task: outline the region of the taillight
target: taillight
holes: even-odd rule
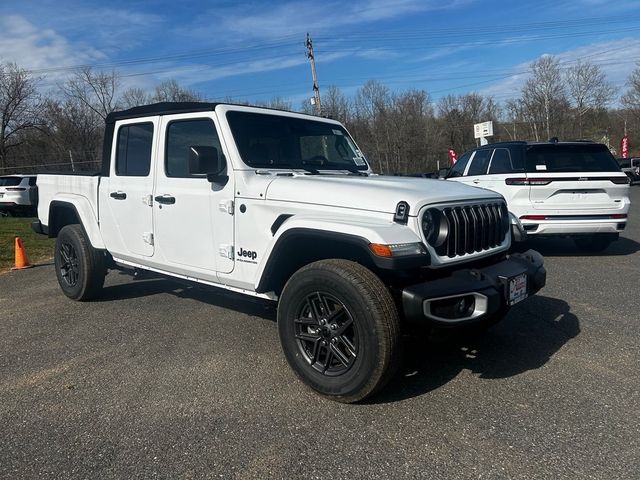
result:
[[[551,183],[553,179],[545,178],[507,178],[504,182],[508,185],[529,185],[534,186],[547,185]]]
[[[609,177],[608,180],[615,184],[629,184],[630,182],[629,178],[626,175],[624,176]]]
[[[527,185],[527,178],[506,178],[505,181],[506,185]]]
[[[7,187],[6,190],[9,191],[26,191],[26,188],[20,187]]]

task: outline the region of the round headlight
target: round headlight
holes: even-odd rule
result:
[[[437,228],[435,216],[432,210],[429,209],[424,212],[422,219],[422,228],[425,238],[428,243],[433,245],[433,241],[437,238]]]
[[[434,247],[440,247],[446,240],[448,232],[448,224],[446,219],[440,210],[436,209],[429,209],[424,212],[422,219],[422,229],[427,243]]]

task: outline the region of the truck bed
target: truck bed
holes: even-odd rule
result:
[[[39,195],[38,216],[43,225],[49,225],[49,212],[52,199],[85,197],[87,199],[93,214],[96,219],[98,218],[98,189],[100,178],[98,173],[89,174],[82,172],[61,174],[53,173],[41,174],[37,176],[37,183]]]

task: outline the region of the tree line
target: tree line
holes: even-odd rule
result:
[[[616,154],[624,129],[628,131],[632,148],[640,144],[640,63],[631,74],[623,90],[615,87],[597,64],[579,60],[568,67],[554,56],[544,56],[532,63],[518,97],[499,103],[494,97],[475,92],[446,96],[435,101],[426,91],[418,89],[395,91],[375,80],[368,81],[350,98],[335,85],[322,90],[323,115],[339,120],[347,126],[376,171],[383,173],[426,173],[448,164],[447,150],[453,147],[459,154],[477,145],[473,132],[473,124],[490,120],[494,122],[494,134],[490,142],[509,140],[587,139],[608,144]],[[205,98],[200,92],[184,87],[174,80],[163,81],[151,91],[122,87],[122,78],[116,71],[104,72],[88,68],[79,69],[52,90],[44,92],[42,86],[44,79],[13,63],[0,63],[0,174],[41,172],[56,170],[96,170],[100,164],[104,120],[110,112],[159,101],[201,101]],[[293,111],[292,103],[280,97],[274,97],[261,105]],[[305,102],[297,110],[313,114],[313,107]]]

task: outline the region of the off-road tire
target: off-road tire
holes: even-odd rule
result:
[[[343,403],[353,403],[371,396],[383,387],[394,374],[398,366],[400,342],[399,318],[396,306],[389,291],[378,277],[370,270],[355,262],[339,259],[330,259],[315,262],[305,266],[292,275],[282,291],[278,307],[278,326],[281,343],[287,360],[294,371],[303,382],[317,393]],[[321,305],[326,305],[334,300],[340,302],[346,313],[342,314],[342,318],[351,318],[354,350],[341,350],[356,354],[349,356],[352,363],[348,367],[336,357],[338,373],[331,376],[318,370],[318,362],[314,362],[315,349],[312,357],[303,345],[321,345],[322,341],[301,340],[295,336],[308,335],[299,331],[301,323],[300,311],[314,311],[309,299],[315,299],[318,292],[325,296],[311,301]],[[333,333],[328,327],[325,333],[327,357],[334,339],[339,347],[343,340],[330,337]],[[304,320],[302,327],[315,334],[314,315],[310,313]],[[332,318],[322,313],[318,317]],[[347,369],[340,374],[340,368]],[[337,306],[334,314],[340,310]]]
[[[86,301],[97,297],[102,289],[106,274],[105,261],[103,252],[92,247],[81,225],[73,224],[62,228],[58,234],[55,247],[54,260],[57,279],[64,294],[71,299],[79,301]],[[73,272],[71,276],[69,270]]]

